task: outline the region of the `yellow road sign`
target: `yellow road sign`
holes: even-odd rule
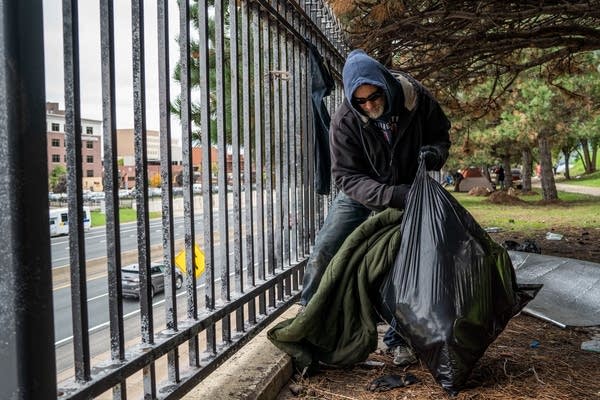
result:
[[[195,276],[198,277],[204,272],[205,268],[205,256],[203,252],[196,243],[194,251],[194,262]],[[177,254],[175,258],[175,264],[183,274],[187,273],[186,269],[186,265],[185,248]]]

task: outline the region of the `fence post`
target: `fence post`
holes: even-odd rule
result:
[[[48,185],[46,139],[42,0],[0,0],[0,205],[4,211],[0,223],[1,242],[0,251],[0,347],[0,399],[47,399],[56,397],[56,383],[50,250],[47,189]]]

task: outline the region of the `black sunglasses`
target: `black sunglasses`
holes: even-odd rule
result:
[[[383,96],[383,91],[380,89],[374,92],[368,96],[364,98],[355,97],[354,96],[353,101],[360,105],[370,102],[376,101],[378,99]]]

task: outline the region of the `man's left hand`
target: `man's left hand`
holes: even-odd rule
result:
[[[443,161],[441,156],[438,150],[433,146],[427,145],[421,147],[420,152],[420,156],[425,162],[426,168],[428,171],[435,170],[439,170]]]

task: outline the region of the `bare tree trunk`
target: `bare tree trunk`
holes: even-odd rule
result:
[[[533,169],[532,164],[533,163],[532,159],[531,148],[527,148],[522,151],[522,163],[523,167],[522,172],[522,192],[530,192],[532,187],[531,186],[531,178]]]
[[[547,138],[541,134],[538,137],[539,154],[541,170],[541,181],[543,200],[550,201],[559,199],[558,198],[553,172],[551,156],[550,145]]]
[[[569,180],[571,179],[570,174],[569,164],[570,158],[570,152],[569,152],[567,147],[563,147],[562,150],[565,161],[565,169],[564,176],[565,174],[565,179]]]
[[[489,166],[488,164],[484,164],[482,170],[483,170],[483,174],[486,179],[491,182],[491,179],[489,171]]]
[[[584,165],[586,173],[590,173],[593,172],[592,164],[590,156],[588,141],[588,140],[584,138],[579,140],[582,146],[583,157]]]
[[[505,172],[504,183],[504,188],[507,189],[512,186],[512,174],[510,162],[510,157],[508,156],[503,156],[502,158],[502,162],[503,168]]]
[[[597,139],[593,139],[589,142],[591,143],[592,151],[592,172],[595,172],[596,170],[597,155],[598,151],[599,140]]]

